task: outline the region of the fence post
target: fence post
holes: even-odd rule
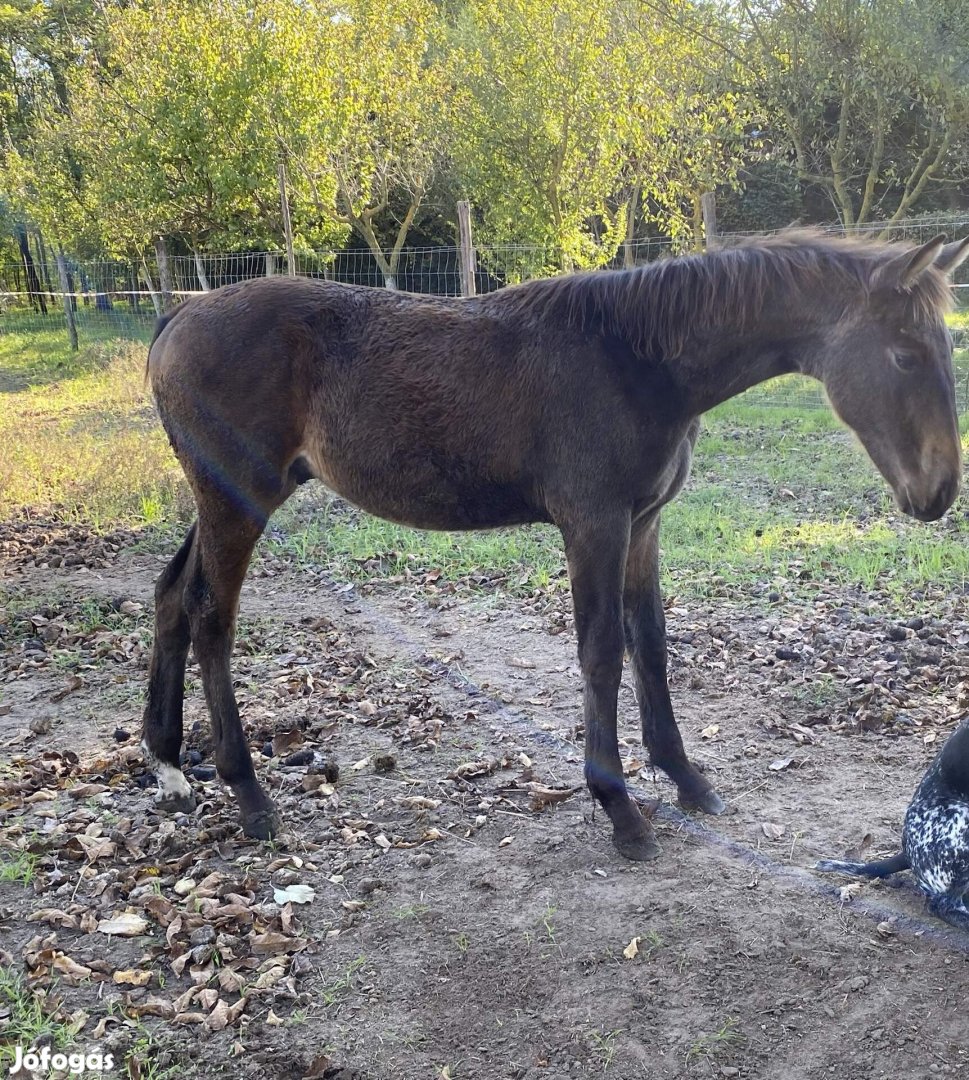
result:
[[[280,162],[278,169],[278,176],[282,215],[285,238],[288,269],[288,274],[291,278],[296,276],[296,268],[290,212],[286,183],[286,171],[285,164]]]
[[[476,256],[472,240],[470,213],[470,203],[466,200],[462,200],[457,203],[457,210],[459,233],[458,261],[461,286],[461,296],[466,297],[472,297],[476,295]]]
[[[55,256],[58,273],[71,349],[75,353],[79,347],[77,330],[66,264],[62,248],[58,245]]]
[[[154,246],[158,271],[162,314],[166,313],[174,306],[173,285],[166,243],[164,237],[158,235],[154,241]]]
[[[702,194],[700,199],[704,230],[706,250],[712,250],[719,245],[717,229],[715,194],[712,190]]]

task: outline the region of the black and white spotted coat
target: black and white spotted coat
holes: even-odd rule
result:
[[[891,858],[869,863],[824,860],[815,864],[815,869],[858,874],[870,878],[883,877],[910,868],[918,885],[928,898],[931,912],[953,925],[969,930],[969,909],[966,905],[966,896],[969,891],[969,716],[955,729],[927,770],[912,799],[905,816],[901,852]]]

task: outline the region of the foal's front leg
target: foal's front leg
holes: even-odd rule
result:
[[[622,773],[617,734],[617,700],[623,664],[622,581],[629,534],[629,514],[613,520],[607,532],[600,517],[592,524],[563,529],[572,589],[579,658],[584,681],[585,775],[589,790],[602,805],[613,824],[613,843],[625,858],[644,861],[660,854],[652,827],[629,797]]]
[[[623,600],[627,646],[631,656],[642,722],[644,743],[648,747],[652,763],[667,773],[677,786],[679,803],[687,808],[720,815],[726,806],[707,778],[688,760],[672,709],[667,678],[667,651],[665,617],[659,585],[659,560],[658,555],[659,513],[633,526],[627,559]]]

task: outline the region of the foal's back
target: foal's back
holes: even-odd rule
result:
[[[322,479],[333,490],[381,517],[427,528],[475,528],[551,520],[559,489],[582,490],[582,498],[629,491],[639,475],[650,472],[683,436],[666,422],[651,439],[643,420],[643,397],[651,388],[637,373],[643,366],[626,349],[530,308],[524,316],[511,291],[471,300],[432,298],[303,279],[271,278],[241,283],[189,301],[171,316],[151,349],[149,372],[163,422],[188,474],[230,472],[234,483],[272,497],[287,486],[294,469]],[[179,433],[192,430],[191,445]]]

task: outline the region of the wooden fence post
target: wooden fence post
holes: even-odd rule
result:
[[[77,352],[79,347],[76,323],[68,273],[62,249],[58,246],[55,256],[68,332],[72,351]]]
[[[288,269],[288,274],[291,278],[296,276],[296,267],[290,211],[286,183],[286,171],[285,164],[280,162],[278,169],[278,177],[282,216],[285,238]]]
[[[715,194],[712,190],[702,194],[700,198],[704,230],[706,250],[712,250],[719,245],[717,229]]]
[[[466,297],[472,297],[476,295],[476,256],[472,238],[469,200],[462,200],[457,203],[457,211],[459,231],[458,257],[461,288],[461,296]]]

